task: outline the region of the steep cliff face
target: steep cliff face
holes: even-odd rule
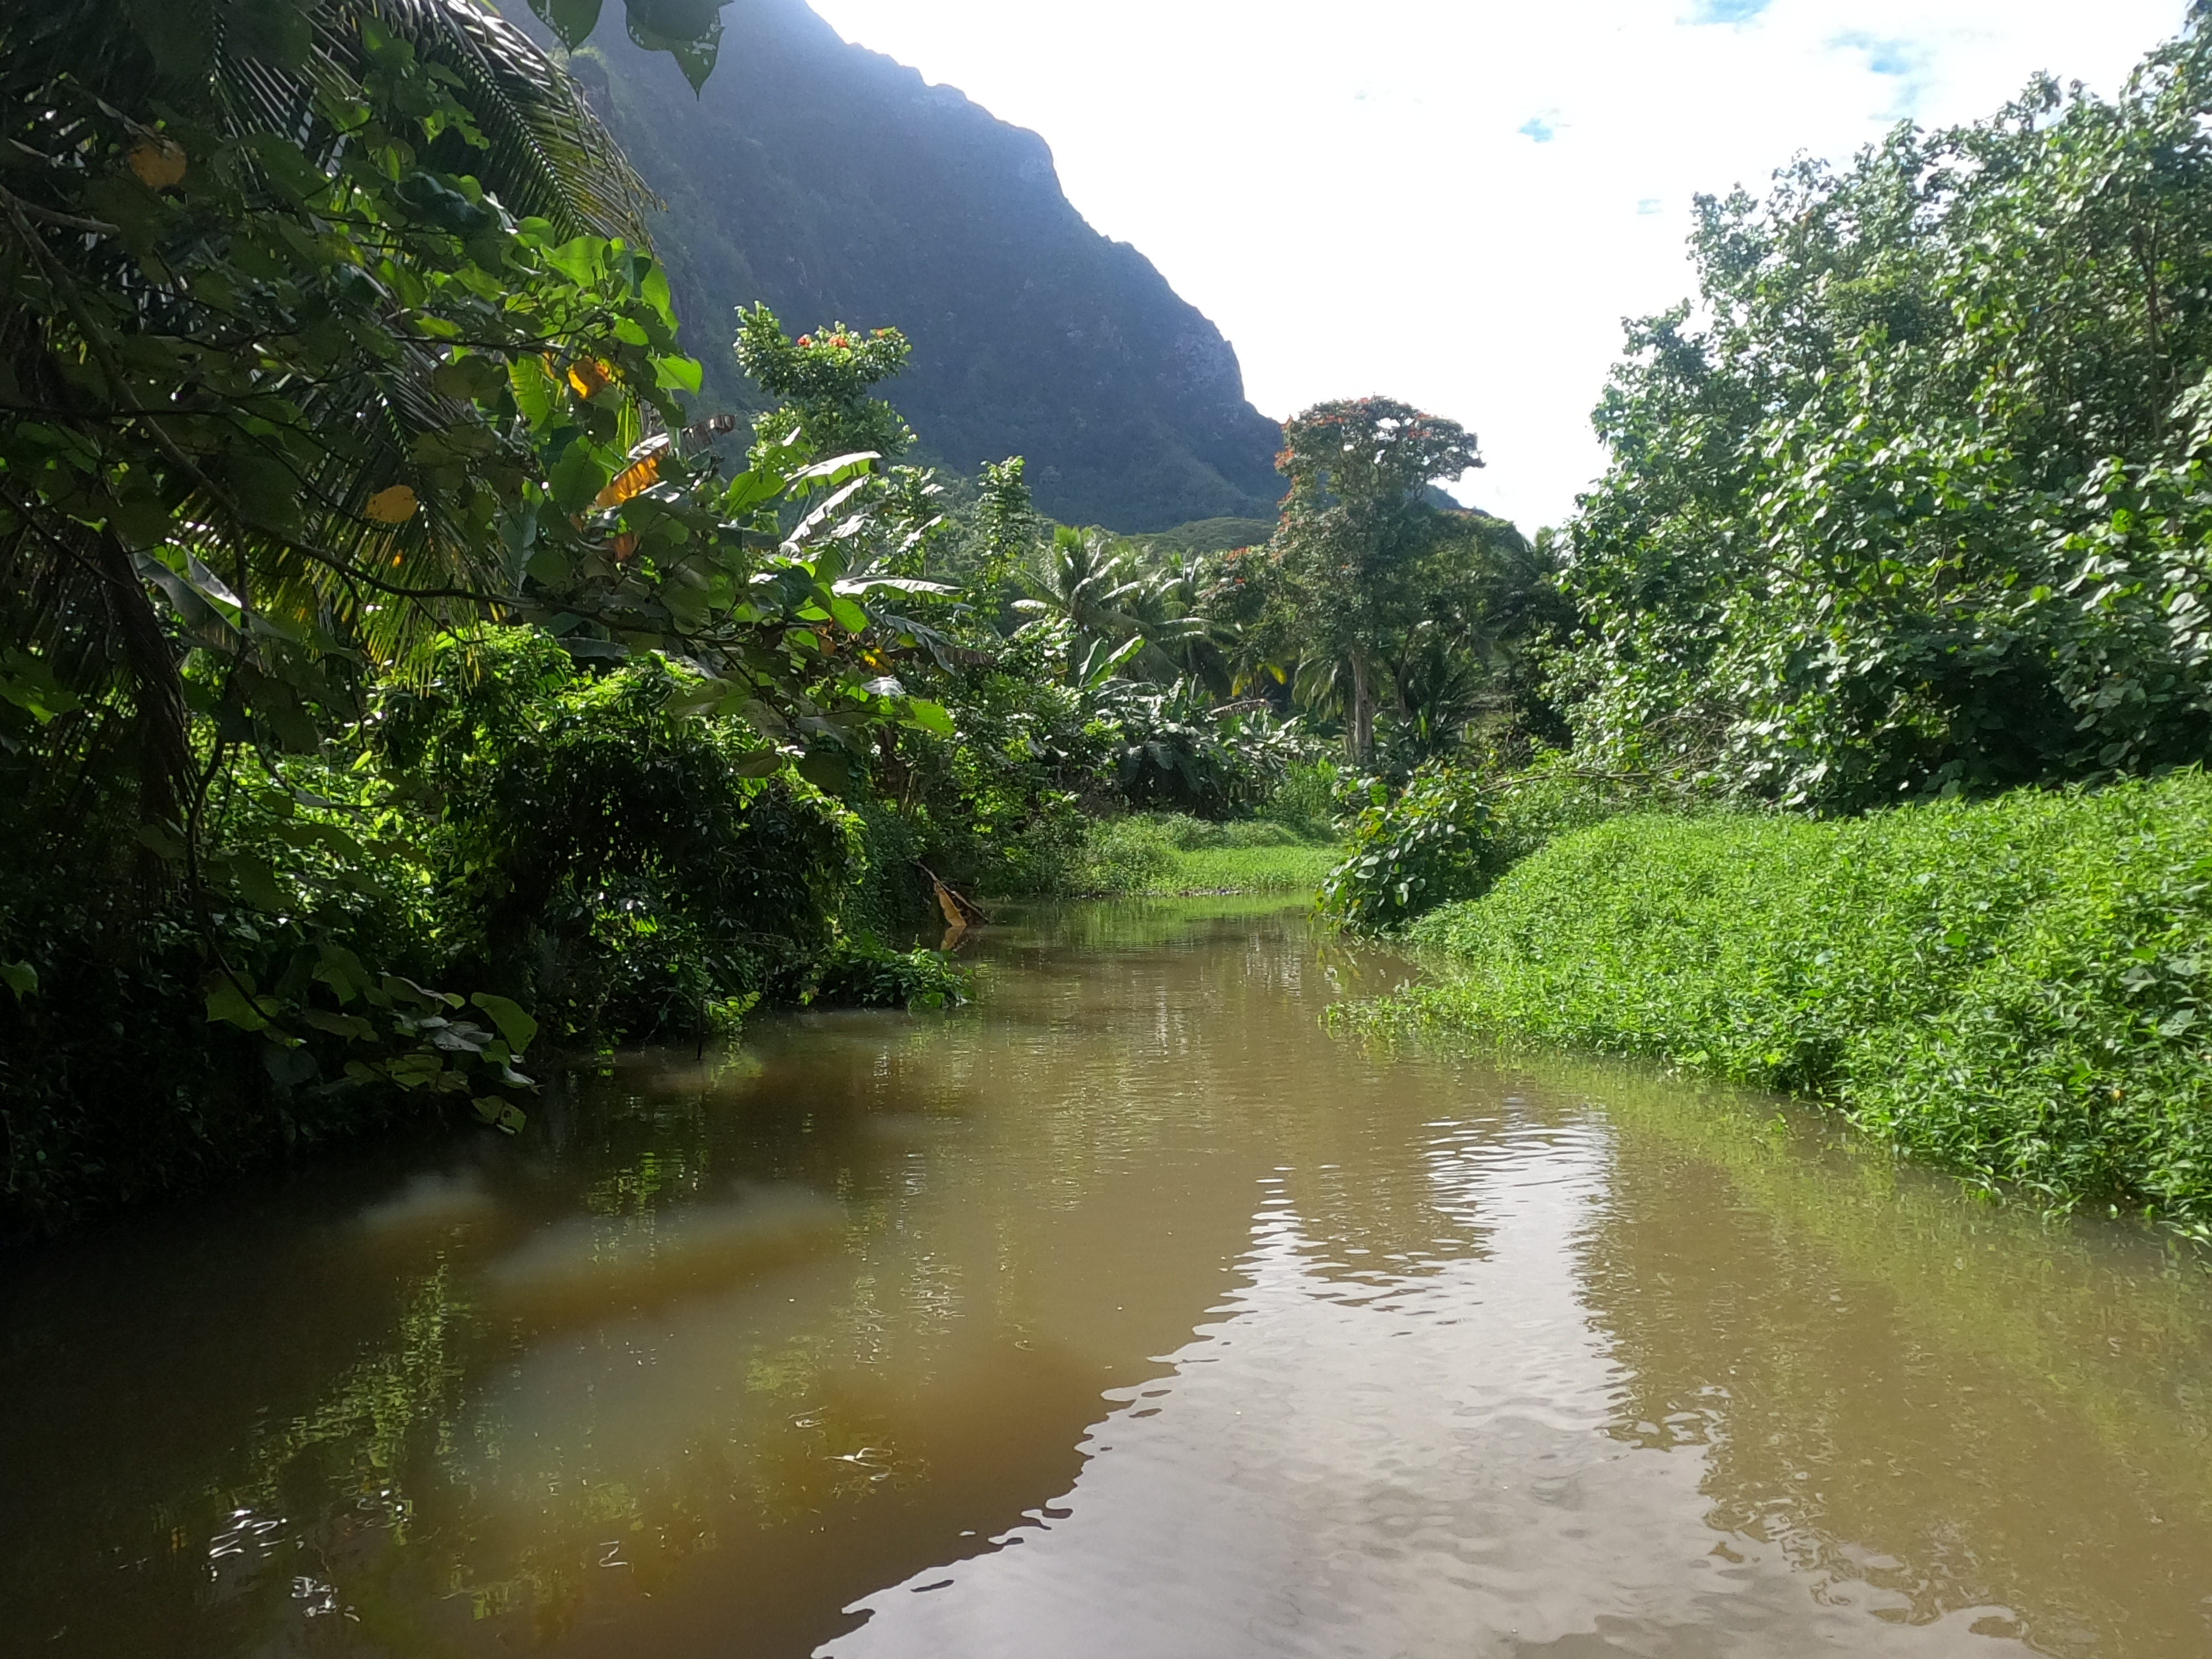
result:
[[[800,0],[735,0],[716,70],[696,99],[669,58],[645,55],[609,30],[572,62],[643,175],[669,204],[656,231],[690,336],[725,401],[739,394],[728,349],[734,307],[764,299],[794,332],[833,319],[902,327],[915,344],[911,367],[887,389],[935,459],[960,468],[1020,453],[1040,507],[1057,518],[1140,532],[1220,515],[1269,515],[1281,487],[1271,465],[1279,430],[1246,401],[1236,353],[1208,319],[1178,296],[1141,252],[1095,232],[1063,196],[1047,143],[888,58],[846,43]],[[526,13],[520,0],[501,0],[509,15]]]

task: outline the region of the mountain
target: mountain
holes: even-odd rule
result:
[[[915,347],[907,372],[884,390],[921,436],[928,459],[963,470],[1018,453],[1039,507],[1058,520],[1140,532],[1213,517],[1271,517],[1282,486],[1272,466],[1280,429],[1246,402],[1236,352],[1205,315],[1180,298],[1141,252],[1097,233],[1065,198],[1046,142],[888,58],[844,41],[800,0],[737,0],[728,9],[718,66],[696,97],[669,57],[642,52],[608,27],[568,61],[641,173],[669,207],[653,230],[688,329],[686,349],[708,364],[709,389],[725,406],[749,398],[731,356],[734,308],[763,299],[794,333],[831,321],[900,327]],[[544,40],[521,0],[501,0],[506,13]]]

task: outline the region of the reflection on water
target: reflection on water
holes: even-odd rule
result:
[[[2212,1279],[2144,1238],[1993,1212],[1739,1097],[1568,1065],[1514,1073],[1333,1042],[1315,1016],[1339,990],[1381,989],[1400,969],[1324,946],[1294,913],[1219,903],[1084,908],[982,933],[983,1001],[951,1017],[815,1016],[763,1027],[738,1055],[638,1055],[571,1085],[521,1139],[324,1170],[260,1200],[189,1206],[7,1265],[0,1320],[0,1652],[84,1656],[504,1653],[925,1656],[2198,1654],[2212,1646]]]

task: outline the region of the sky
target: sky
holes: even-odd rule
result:
[[[1799,152],[1842,161],[1903,118],[1939,125],[1990,115],[2040,70],[2116,94],[2136,60],[2180,26],[2182,0],[812,0],[842,36],[895,57],[1048,141],[1067,197],[1098,230],[1139,247],[1237,347],[1251,401],[1278,419],[1324,398],[1388,394],[1462,422],[1477,434],[1487,465],[1454,488],[1459,497],[1534,528],[1562,521],[1603,461],[1587,418],[1620,346],[1621,319],[1662,310],[1694,290],[1684,246],[1694,194],[1763,183]]]

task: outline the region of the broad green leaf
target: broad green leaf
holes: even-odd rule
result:
[[[441,392],[457,400],[488,402],[495,398],[502,386],[509,384],[516,376],[498,358],[477,353],[455,357],[432,373],[432,383]]]
[[[168,538],[174,523],[173,515],[159,500],[149,496],[130,496],[118,501],[108,522],[127,546],[138,550],[156,546]]]
[[[851,787],[852,779],[849,763],[844,756],[833,750],[819,749],[808,751],[797,761],[796,769],[800,776],[827,794],[842,795]]]
[[[955,735],[955,724],[950,713],[940,703],[921,698],[908,698],[902,707],[902,716],[906,724],[941,737],[950,738]]]
[[[325,940],[318,942],[319,962],[311,976],[331,988],[342,1006],[349,1004],[358,996],[374,1001],[379,988],[356,954],[349,949]]]
[[[228,606],[217,606],[180,567],[188,562],[165,548],[160,553],[178,557],[178,565],[172,566],[164,556],[143,552],[133,556],[134,567],[142,578],[153,583],[169,602],[179,620],[187,629],[209,629],[217,633],[236,630],[240,611],[234,596],[216,580],[212,585],[231,599]],[[188,562],[204,573],[205,567],[194,558]]]
[[[0,963],[0,983],[4,983],[19,1001],[38,992],[40,981],[36,968],[27,960],[10,963]]]
[[[515,1056],[520,1057],[535,1038],[539,1028],[537,1020],[517,1002],[495,994],[478,992],[471,996],[470,1002],[489,1016]]]
[[[612,475],[612,468],[600,459],[590,444],[580,440],[571,443],[551,468],[548,481],[555,504],[564,512],[577,514],[586,510],[606,486]]]
[[[518,1133],[526,1125],[527,1116],[517,1107],[495,1097],[478,1097],[472,1101],[475,1110],[484,1122],[509,1134]]]
[[[322,1010],[308,1009],[301,1012],[298,1018],[309,1026],[349,1040],[373,1041],[378,1034],[370,1022],[357,1015],[331,1013]]]
[[[50,666],[40,657],[9,647],[0,651],[0,699],[23,708],[42,726],[82,706],[82,699],[59,686]]]
[[[720,510],[732,519],[742,518],[756,508],[775,497],[784,488],[784,478],[771,471],[748,471],[732,477],[722,499]]]
[[[278,879],[270,862],[258,855],[240,853],[223,855],[210,861],[215,870],[240,896],[258,910],[274,915],[290,909],[295,900]]]
[[[183,860],[187,850],[182,840],[167,827],[152,823],[137,825],[134,837],[165,860],[176,861]]]
[[[264,996],[249,996],[242,985],[228,975],[219,978],[205,997],[206,1018],[210,1023],[226,1023],[250,1032],[265,1030],[279,1007],[275,999]]]
[[[559,386],[552,370],[541,357],[524,356],[516,358],[509,366],[509,380],[519,410],[533,428],[543,428],[554,411]]]
[[[700,392],[703,383],[703,366],[698,360],[682,356],[659,356],[653,360],[656,375],[656,383],[662,390],[682,391],[696,397]]]
[[[289,529],[298,523],[303,484],[296,472],[282,459],[264,451],[241,447],[223,458],[223,480],[238,505],[252,522],[275,529]]]
[[[819,483],[833,487],[842,485],[858,475],[870,471],[881,456],[877,452],[866,451],[842,454],[809,465],[792,473],[790,482],[793,485]]]
[[[530,0],[534,14],[552,29],[566,48],[573,50],[584,43],[597,26],[602,8],[602,0]]]

